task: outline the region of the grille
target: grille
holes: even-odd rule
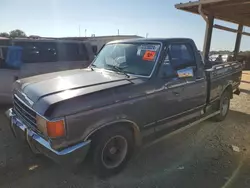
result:
[[[16,112],[17,117],[22,121],[23,121],[24,124],[32,129],[36,127],[36,112],[34,111],[23,103],[18,97],[14,95],[14,105],[13,103],[14,109],[13,107],[15,114]]]

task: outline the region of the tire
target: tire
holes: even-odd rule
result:
[[[133,136],[132,131],[125,127],[115,127],[113,126],[97,133],[93,139],[92,151],[94,170],[97,175],[102,178],[105,178],[118,173],[123,169],[132,155],[134,148],[134,140]]]
[[[218,115],[214,116],[214,118],[213,119],[218,122],[223,121],[226,117],[229,111],[230,107],[230,100],[231,98],[230,93],[227,89],[222,95],[219,102],[219,109],[217,109],[221,112]]]

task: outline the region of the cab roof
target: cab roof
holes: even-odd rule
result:
[[[130,39],[120,40],[112,41],[106,44],[124,43],[146,43],[151,42],[151,43],[153,42],[165,44],[171,42],[193,42],[193,40],[189,38],[138,38],[134,39]]]

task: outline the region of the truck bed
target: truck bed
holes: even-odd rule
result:
[[[224,90],[227,87],[231,84],[233,88],[232,87],[233,91],[237,89],[238,89],[239,86],[241,81],[242,69],[243,67],[241,63],[237,62],[229,62],[225,63],[217,63],[212,66],[212,67],[205,70],[206,75],[207,79],[208,87],[209,94],[208,92],[207,102],[210,103],[216,100],[220,97],[220,95]]]

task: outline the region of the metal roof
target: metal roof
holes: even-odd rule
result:
[[[238,24],[241,24],[250,27],[250,0],[199,0],[201,1],[190,2],[177,4],[174,6],[178,9],[186,11],[197,14],[199,14],[199,6],[200,4],[202,8],[202,12],[206,15],[212,15],[215,17],[214,18]]]

